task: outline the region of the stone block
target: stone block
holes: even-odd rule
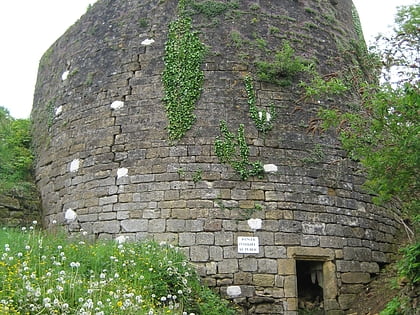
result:
[[[174,245],[178,244],[178,234],[176,233],[155,233],[153,236],[154,241],[158,242],[159,243],[166,243]]]
[[[275,277],[274,275],[264,274],[254,274],[252,277],[253,284],[256,286],[265,287],[270,287],[274,286],[275,281]]]
[[[347,246],[347,242],[346,238],[342,237],[326,236],[321,236],[320,239],[320,245],[321,247],[334,248],[343,248],[346,244]]]
[[[370,249],[366,248],[346,247],[344,249],[343,247],[343,252],[344,260],[352,260],[369,262],[372,258],[372,253]]]
[[[218,263],[218,273],[224,274],[225,273],[230,273],[232,274],[238,272],[239,269],[238,264],[238,260],[236,259],[225,259],[219,262]]]
[[[215,238],[213,233],[205,232],[201,233],[197,233],[196,238],[196,244],[199,245],[213,245],[214,243],[214,238]]]
[[[206,220],[204,224],[204,230],[207,231],[220,231],[222,227],[222,220],[218,219],[208,219],[210,220]]]
[[[178,245],[182,247],[187,246],[191,246],[196,244],[196,234],[194,233],[180,233],[179,236],[179,243]]]
[[[362,262],[361,265],[361,270],[362,272],[373,273],[379,273],[380,269],[379,270],[379,265],[375,262],[370,262],[372,263],[366,262]]]
[[[300,245],[301,242],[300,237],[302,237],[298,234],[290,233],[276,233],[274,234],[275,240],[275,245],[289,245],[287,246],[294,245]]]
[[[241,258],[243,259],[239,259],[239,267],[241,271],[253,272],[257,271],[257,259],[255,258]]]
[[[319,246],[320,242],[319,236],[311,235],[303,235],[301,239],[301,245],[307,247],[305,246],[312,247]]]
[[[166,224],[165,219],[151,219],[153,220],[149,220],[149,232],[154,233],[164,232],[165,230]]]
[[[283,306],[279,304],[269,303],[257,303],[255,309],[253,312],[253,314],[283,314]]]
[[[238,272],[234,274],[234,283],[239,285],[244,284],[252,284],[252,274],[248,272]]]
[[[273,259],[259,259],[258,262],[258,272],[263,273],[272,274],[276,274],[278,271],[278,267],[277,260]]]
[[[288,297],[293,298],[297,297],[297,281],[296,276],[292,275],[290,276],[285,276],[284,279],[284,289],[285,297]]]
[[[168,219],[166,222],[166,228],[168,232],[184,232],[185,230],[185,220],[179,219]]]
[[[341,275],[341,279],[343,283],[357,284],[358,283],[366,283],[370,282],[370,275],[369,273],[357,272],[350,272],[346,273],[342,273]]]
[[[186,220],[185,225],[185,230],[191,232],[200,232],[204,230],[204,220],[202,219],[197,219],[195,220]]]
[[[323,259],[328,260],[332,260],[335,258],[334,255],[334,251],[331,249],[315,247],[290,247],[288,248],[287,249],[287,256],[290,258],[301,258],[317,260],[321,260]]]
[[[302,225],[302,233],[312,235],[324,235],[326,234],[325,227],[325,223],[313,222],[303,222]]]
[[[214,233],[215,245],[224,246],[234,245],[234,234],[231,232],[216,232]]]
[[[120,222],[118,221],[103,221],[101,222],[94,222],[93,225],[93,233],[102,233],[115,234],[120,232]]]
[[[114,196],[110,196],[99,198],[99,206],[101,206],[109,204],[113,204],[118,202],[118,196],[116,195],[112,195]]]
[[[148,229],[148,220],[144,219],[132,219],[130,220],[125,220],[121,221],[121,224],[122,232],[146,232]]]
[[[296,273],[296,263],[294,259],[279,259],[277,260],[278,270],[278,274],[281,275],[295,275]]]
[[[287,247],[281,246],[264,246],[264,249],[265,257],[270,258],[285,258],[287,257],[286,248]]]
[[[340,294],[339,298],[338,296],[338,301],[340,305],[340,308],[344,310],[348,309],[352,306],[354,305],[354,301],[357,295],[353,294]]]
[[[288,220],[279,220],[279,230],[280,232],[299,233],[302,231],[302,222],[298,221]]]
[[[218,246],[211,246],[210,249],[210,259],[214,261],[219,261],[223,260],[223,248]]]
[[[196,262],[204,262],[208,261],[209,257],[209,246],[191,246],[190,251],[190,257],[191,261]]]

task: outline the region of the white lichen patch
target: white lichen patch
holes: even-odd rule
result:
[[[70,163],[70,167],[69,168],[70,172],[75,172],[79,170],[80,166],[80,159],[75,159]]]
[[[63,73],[61,77],[62,81],[64,81],[68,78],[69,74],[69,71],[67,70],[64,72]]]
[[[272,164],[265,164],[263,167],[265,172],[270,173],[274,173],[278,171],[278,167],[276,165]]]
[[[269,112],[265,112],[265,118],[268,123],[271,119],[271,114]],[[264,119],[263,118],[263,112],[261,111],[259,111],[258,114],[260,120]]]
[[[65,215],[64,216],[66,221],[68,222],[72,222],[76,220],[77,219],[77,215],[75,211],[74,211],[70,208],[65,211]]]
[[[258,219],[250,219],[247,221],[248,225],[252,230],[256,230],[261,229],[262,225],[262,220],[257,218]]]
[[[117,110],[122,108],[123,106],[124,108],[124,102],[122,101],[114,101],[111,105],[111,109]]]
[[[226,291],[228,296],[231,297],[236,297],[240,296],[242,292],[241,293],[241,289],[240,286],[228,286]]]
[[[146,39],[142,41],[141,44],[141,45],[148,46],[154,43],[156,41],[153,39]]]
[[[55,111],[55,116],[59,116],[62,112],[63,110],[63,106],[60,106],[56,108]]]
[[[128,169],[126,168],[119,168],[117,171],[117,178],[122,178],[120,177],[128,176]]]

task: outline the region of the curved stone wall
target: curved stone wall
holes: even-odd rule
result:
[[[222,9],[214,11],[216,1],[198,2],[207,5],[189,7],[194,26],[209,49],[203,64],[204,78],[203,90],[195,109],[196,122],[180,141],[169,141],[166,128],[168,123],[163,102],[162,72],[169,23],[177,17],[177,1],[143,0],[100,0],[47,51],[40,63],[32,115],[37,156],[36,175],[43,202],[43,223],[48,228],[56,221],[67,226],[73,232],[83,230],[99,238],[115,238],[123,234],[134,241],[149,238],[172,243],[180,247],[196,266],[206,282],[245,307],[250,314],[296,314],[301,297],[298,281],[301,266],[318,269],[324,310],[329,314],[340,314],[351,306],[352,299],[388,259],[398,226],[386,209],[374,206],[369,195],[362,191],[363,178],[356,164],[345,156],[334,134],[307,132],[321,105],[344,107],[355,101],[351,96],[302,103],[298,80],[285,87],[254,81],[258,107],[267,109],[272,103],[276,112],[273,129],[266,134],[259,133],[249,115],[248,100],[243,81],[246,75],[255,73],[254,61],[269,58],[287,40],[300,57],[316,59],[322,74],[336,73],[343,65],[342,49],[358,38],[354,24],[351,1],[259,0],[223,1]],[[264,164],[265,173],[262,178],[253,177],[243,180],[227,165],[220,162],[214,151],[215,138],[220,135],[219,120],[227,120],[229,129],[234,132],[243,123],[252,161],[259,160]],[[244,247],[238,246],[238,237],[251,237]],[[74,220],[65,220],[70,208],[78,217]]]

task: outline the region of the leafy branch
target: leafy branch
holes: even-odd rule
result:
[[[264,172],[263,166],[260,161],[252,162],[249,161],[249,149],[244,134],[244,125],[240,124],[237,135],[229,131],[226,121],[220,121],[220,129],[222,136],[216,138],[215,145],[215,152],[221,162],[229,164],[240,176],[244,180],[248,179],[251,176],[255,176],[262,177]]]

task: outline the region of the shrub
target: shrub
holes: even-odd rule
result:
[[[0,232],[0,314],[161,314],[235,314],[235,310],[209,289],[202,286],[199,278],[194,269],[177,249],[170,245],[148,241],[137,243],[108,241],[92,243],[80,237],[68,240],[64,235],[50,235],[32,228],[20,230],[3,228]],[[208,312],[214,305],[218,305],[213,311]]]

